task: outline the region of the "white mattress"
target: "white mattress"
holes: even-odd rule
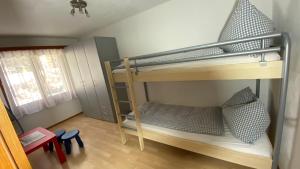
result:
[[[142,124],[142,128],[156,132],[157,132],[177,137],[200,142],[210,144],[221,147],[249,154],[260,155],[258,156],[272,157],[272,150],[273,152],[272,146],[268,137],[265,133],[260,139],[255,142],[255,144],[248,144],[241,141],[234,137],[231,133],[229,129],[226,125],[224,125],[225,129],[225,133],[224,136],[217,136],[201,134],[192,133],[175,130],[156,126],[143,123]],[[135,125],[136,127],[135,121],[126,119],[123,123],[124,127],[135,128]]]
[[[239,56],[224,58],[213,59],[196,61],[179,63],[174,64],[170,64],[153,66],[142,67],[138,68],[140,72],[141,71],[147,71],[163,69],[171,68],[184,67],[184,68],[189,67],[202,67],[218,65],[238,64],[245,63],[254,63],[262,61],[260,55],[256,55],[252,56],[248,55],[242,55],[244,56]],[[267,62],[280,60],[281,58],[279,54],[275,52],[271,52],[273,53],[266,53],[265,56],[265,61],[267,61]],[[125,69],[117,69],[112,72],[116,73],[125,71]]]

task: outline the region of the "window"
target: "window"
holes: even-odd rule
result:
[[[42,69],[45,80],[45,81],[48,85],[49,89],[49,93],[47,94],[54,95],[61,94],[67,92],[67,86],[65,83],[64,79],[63,74],[60,67],[59,66],[59,61],[57,56],[55,57],[54,57],[47,55],[43,55],[39,57],[39,60],[41,64],[41,69]]]
[[[12,104],[20,115],[33,113],[41,110],[46,107],[51,107],[61,102],[71,100],[74,92],[67,72],[64,53],[62,49],[52,49],[50,50],[30,50],[18,51],[0,52],[0,59],[2,73],[1,77],[5,79],[5,86],[8,91]]]

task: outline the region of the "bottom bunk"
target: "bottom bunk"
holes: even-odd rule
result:
[[[253,168],[262,169],[270,169],[272,164],[272,146],[267,135],[262,136],[255,144],[248,144],[244,143],[233,137],[227,127],[225,127],[225,136],[215,136],[202,134],[198,134],[175,130],[157,126],[142,123],[143,137],[150,140],[165,144],[197,153],[205,155],[226,161],[245,166]],[[134,120],[126,119],[123,123],[125,133],[128,134],[137,136],[137,132],[134,130],[136,125]]]
[[[225,134],[222,136],[218,136],[203,134],[192,133],[166,128],[153,125],[142,123],[142,127],[143,129],[163,134],[170,136],[181,138],[189,140],[194,141],[210,144],[221,147],[225,148],[244,153],[256,155],[271,158],[272,154],[272,145],[267,135],[268,134],[265,134],[258,140],[253,144],[248,144],[241,141],[234,137],[227,126],[226,124],[225,127]],[[126,119],[123,123],[124,127],[125,127],[129,129],[135,129],[136,123],[134,120],[130,120]]]
[[[151,102],[146,103],[139,107],[141,127],[144,138],[162,143],[187,150],[212,157],[234,163],[253,168],[264,169],[270,169],[272,165],[272,160],[273,148],[266,132],[270,122],[270,118],[269,114],[265,109],[263,104],[248,87],[236,93],[220,107],[195,107],[175,105],[169,105]],[[134,113],[129,113],[126,117],[122,124],[124,131],[128,134],[137,135],[136,124]]]

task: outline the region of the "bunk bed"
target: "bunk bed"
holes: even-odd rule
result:
[[[259,36],[202,45],[179,49],[141,56],[126,58],[119,60],[105,63],[111,90],[122,142],[123,144],[127,143],[126,134],[133,135],[138,137],[141,150],[145,149],[143,139],[147,139],[201,154],[248,167],[260,169],[277,169],[280,149],[284,118],[286,101],[290,52],[290,39],[288,33],[273,33]],[[256,80],[256,95],[259,96],[261,79],[281,79],[281,84],[279,106],[279,110],[276,121],[276,133],[274,146],[272,146],[266,134],[253,145],[247,145],[235,139],[225,127],[225,137],[210,136],[173,130],[153,125],[145,124],[141,122],[141,114],[138,108],[134,86],[134,82],[143,82],[144,84],[147,101],[149,101],[147,86],[147,82],[176,81],[226,80],[244,80],[251,79]],[[141,63],[137,64],[139,60],[164,56],[229,45],[243,43],[241,42],[261,41],[261,49],[251,50],[242,52],[228,53],[224,53],[194,58],[190,58],[168,61]],[[126,83],[126,87],[129,93],[130,103],[135,120],[126,119],[122,118],[119,106],[120,101],[117,94],[118,83]],[[278,42],[278,46],[271,47],[267,48],[263,45],[265,41],[271,39]],[[258,59],[251,60],[242,58],[249,58],[249,55],[259,56]],[[114,67],[110,66],[120,61],[124,64],[120,66]]]

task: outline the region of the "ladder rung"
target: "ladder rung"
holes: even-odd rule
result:
[[[134,120],[136,118],[134,116],[127,114],[121,114],[122,117],[126,117],[128,119]]]
[[[130,104],[132,102],[130,101],[119,100],[120,103],[126,103]]]
[[[113,88],[117,89],[126,89],[128,87],[120,86],[118,86]]]
[[[129,88],[125,85],[126,86],[122,85],[115,85],[114,88],[119,89],[124,89]]]
[[[134,131],[138,131],[136,130],[138,129],[129,127],[126,126],[122,126],[122,128]]]
[[[121,116],[126,117],[130,116],[127,114],[121,114]]]

